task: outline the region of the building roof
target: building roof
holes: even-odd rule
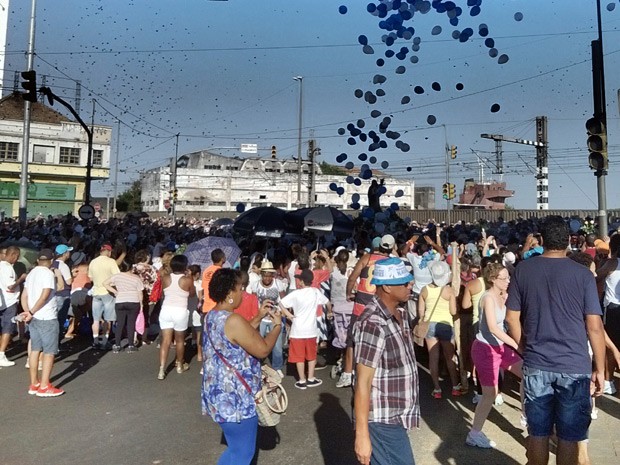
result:
[[[0,100],[0,120],[8,120],[23,121],[24,117],[24,101],[21,93],[15,92]],[[73,122],[71,119],[49,107],[44,104],[36,102],[31,104],[31,122],[44,123],[59,124],[63,122]]]

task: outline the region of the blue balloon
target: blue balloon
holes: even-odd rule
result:
[[[356,193],[355,192],[352,196],[352,201],[354,202],[358,202],[360,199],[360,194]]]
[[[436,122],[436,117],[433,115],[428,115],[427,118],[427,123],[430,125],[434,125]]]
[[[336,183],[330,183],[329,187],[331,191],[336,191],[338,187]]]
[[[238,203],[236,206],[236,211],[239,213],[243,213],[245,210],[245,204],[241,203]]]
[[[398,198],[403,196],[404,194],[403,190],[400,189],[396,191],[395,196],[396,197]],[[408,168],[408,171],[410,171],[410,168]]]
[[[399,210],[399,206],[398,203],[394,202],[390,205],[390,209],[394,211],[398,211]]]
[[[336,191],[339,196],[341,196],[345,193],[345,189],[342,187],[338,187]]]
[[[350,176],[350,175],[346,177],[346,181],[348,184],[352,184],[354,180],[353,176]]]
[[[523,13],[519,12],[514,13],[514,17],[515,21],[519,22],[519,21],[523,20]],[[615,9],[615,3],[614,5],[613,3],[608,5],[607,10],[612,11],[614,7]],[[612,9],[610,10],[609,7],[611,5],[613,5]]]
[[[369,159],[369,161],[371,164],[375,164],[377,162],[377,158],[375,156],[371,156]]]
[[[366,161],[368,157],[366,153],[362,153],[358,155],[358,159],[361,161]]]
[[[345,5],[341,5],[339,8],[339,13],[344,15],[345,14],[346,14],[348,10],[346,6]]]
[[[358,38],[358,42],[362,45],[366,45],[368,44],[368,40],[366,36],[364,35],[360,35]]]
[[[360,178],[355,178],[354,181],[354,185],[359,186],[361,186],[362,182]]]
[[[360,204],[355,202],[351,204],[351,208],[355,210],[359,210],[361,206],[360,205]]]
[[[437,25],[438,26],[434,26],[431,32],[432,35],[437,35],[441,34],[442,30],[441,26]]]
[[[389,162],[387,161],[383,161],[381,164],[382,169],[387,169],[389,166]]]
[[[350,161],[345,164],[345,168],[349,170],[354,168],[354,163]]]

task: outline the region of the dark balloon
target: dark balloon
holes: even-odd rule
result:
[[[436,91],[441,91],[441,85],[437,82],[433,82],[432,85],[432,89]]]
[[[238,203],[236,206],[236,211],[239,213],[243,213],[245,210],[245,204],[241,203]]]
[[[495,48],[491,48],[488,53],[489,53],[489,56],[493,58],[497,57],[498,53],[498,50]]]
[[[430,125],[434,125],[436,122],[436,117],[433,115],[428,115],[427,118],[427,123]]]
[[[514,15],[514,16],[515,21],[519,21],[518,22],[523,20],[523,13],[519,12],[516,12]],[[608,7],[608,9],[610,12],[609,8],[609,4]],[[615,8],[615,5],[614,6]]]
[[[360,89],[356,89],[354,92],[355,97],[359,98],[363,97],[363,91]]]
[[[401,100],[401,104],[406,104],[410,103],[411,100],[409,96],[403,96]]]
[[[348,10],[346,6],[345,5],[341,5],[339,8],[339,13],[344,15],[345,14],[346,14]]]
[[[371,156],[369,159],[369,161],[371,164],[375,164],[377,162],[377,158],[375,156]]]
[[[509,59],[508,55],[504,54],[502,54],[498,59],[498,64],[504,64],[508,62],[509,60]]]
[[[381,112],[378,110],[372,110],[370,114],[372,118],[376,118],[380,116],[381,116]]]
[[[380,67],[384,66],[385,62],[386,61],[382,58],[380,58],[376,60],[377,67],[378,66]]]
[[[387,169],[389,166],[389,162],[387,161],[383,161],[381,164],[382,169]]]
[[[395,196],[396,197],[398,198],[403,196],[404,194],[403,190],[400,189],[396,191]],[[408,171],[410,171],[410,168],[408,168]]]
[[[460,91],[463,90],[464,86],[462,83],[457,83],[455,87],[456,87],[456,89]]]
[[[368,54],[369,55],[374,54],[374,50],[372,46],[368,45],[364,45],[362,50],[364,54]]]
[[[344,135],[345,133],[345,129],[343,128],[339,128],[338,130],[338,134],[340,135]]]
[[[498,112],[500,109],[500,105],[496,103],[491,106],[491,112],[494,113]]]
[[[411,167],[407,167],[406,169],[409,173],[410,171],[411,173],[412,169]]]
[[[361,161],[366,161],[368,157],[367,154],[363,153],[362,153],[358,155],[358,159]]]
[[[350,161],[346,163],[345,166],[346,169],[350,170],[354,168],[354,163]]]
[[[405,66],[398,66],[395,71],[397,75],[398,74],[404,74],[406,70]]]
[[[437,25],[438,26],[434,26],[431,32],[432,35],[437,35],[441,34],[442,30],[441,26]]]
[[[417,94],[423,94],[424,92],[424,91],[423,87],[419,86],[415,86],[414,88],[414,92]]]

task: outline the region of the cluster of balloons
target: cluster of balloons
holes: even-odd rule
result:
[[[386,47],[382,57],[377,58],[376,65],[382,69],[390,59],[397,59],[394,70],[395,75],[404,75],[407,71],[405,64],[408,57],[411,63],[416,64],[419,60],[416,54],[420,49],[422,40],[411,23],[415,15],[433,13],[447,16],[450,25],[456,28],[465,17],[467,11],[472,19],[481,13],[482,0],[467,0],[466,7],[457,5],[455,1],[437,0],[379,0],[366,4],[366,11],[379,19],[378,27],[385,32],[381,37],[381,41]],[[411,150],[411,145],[401,140],[401,133],[388,129],[392,121],[392,116],[384,116],[381,120],[382,112],[378,109],[371,109],[370,114],[371,119],[377,121],[377,130],[365,130],[366,122],[363,118],[338,129],[338,135],[347,135],[347,142],[351,147],[367,143],[366,150],[370,152],[388,148],[393,142],[393,146],[405,153]],[[498,64],[502,65],[510,61],[507,54],[500,54],[495,45],[495,40],[489,36],[489,26],[481,22],[478,26],[478,36],[483,37],[490,57],[496,59]],[[355,98],[362,99],[369,105],[375,105],[387,94],[384,87],[379,87],[373,90],[354,89]],[[455,28],[451,33],[451,37],[461,43],[469,42],[475,34],[473,27],[466,27],[461,30]],[[372,178],[372,172],[368,164],[361,164],[359,177],[347,176],[347,183],[360,185],[361,181]],[[375,50],[370,44],[367,36],[362,34],[357,37],[363,53],[369,55],[375,54]],[[344,167],[350,171],[355,165],[344,152],[335,159],[339,163],[345,163]],[[374,74],[372,84],[376,86],[384,86],[389,79],[385,74]],[[356,157],[362,162],[377,163],[377,157],[370,157],[363,151]],[[417,84],[412,86],[414,95],[421,95],[426,93],[425,85]],[[429,113],[426,117],[426,123],[431,126],[437,124],[438,117]],[[435,25],[430,32],[434,37],[442,34],[445,30],[439,25]],[[442,91],[441,82],[432,81],[429,88],[436,92]],[[412,96],[406,95],[400,99],[401,105],[409,105],[412,101]],[[498,113],[502,107],[497,103],[493,103],[490,108],[491,113]],[[523,21],[523,15],[520,11],[514,14],[514,21]],[[463,91],[464,83],[458,82],[454,85],[457,91]],[[341,5],[338,11],[345,15],[348,11],[347,6]],[[380,165],[383,170],[389,168],[389,162],[384,160]],[[352,205],[359,205],[359,199],[352,199]],[[407,167],[408,172],[412,172],[412,167]]]

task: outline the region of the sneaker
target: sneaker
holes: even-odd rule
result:
[[[305,381],[298,381],[295,383],[295,387],[301,390],[306,390],[307,388],[307,382]]]
[[[181,374],[189,370],[189,364],[187,363],[177,363],[176,368],[177,373]]]
[[[461,396],[463,393],[461,384],[460,383],[457,385],[452,387],[452,390],[451,395],[455,397],[457,396]]]
[[[475,393],[472,399],[472,403],[475,404],[479,403],[482,397],[482,395]]]
[[[496,447],[496,442],[489,440],[483,432],[479,432],[475,433],[470,431],[467,436],[466,440],[466,444],[470,446],[484,448],[492,448]]]
[[[523,429],[527,428],[527,417],[522,413],[520,416],[520,424]]]
[[[500,406],[503,405],[504,401],[502,394],[498,394],[496,398],[495,399],[494,403],[496,406]]]
[[[50,384],[44,388],[40,387],[39,388],[36,393],[37,398],[38,397],[57,397],[65,393],[65,391],[61,389],[55,388]]]
[[[276,372],[280,377],[282,380],[285,376],[282,370],[281,369],[277,369],[279,370],[276,370]]]
[[[315,366],[315,370],[322,370],[328,367],[326,363],[317,363]]]
[[[591,412],[591,419],[594,420],[598,419],[598,409],[594,408],[593,408]]]
[[[157,380],[164,380],[166,376],[165,369],[163,366],[161,367],[160,367],[157,378],[159,379]]]
[[[307,387],[316,387],[321,385],[322,384],[322,380],[321,380],[317,378],[310,380],[309,378],[306,383]]]
[[[15,365],[15,362],[11,361],[7,359],[6,355],[2,354],[4,355],[0,356],[0,367],[10,367]]]
[[[137,346],[131,345],[127,347],[126,352],[127,353],[134,353],[138,352]]]
[[[352,384],[352,374],[350,373],[343,372],[340,377],[336,384],[336,387],[339,388],[350,387]]]
[[[29,388],[28,389],[28,394],[30,395],[36,395],[40,387],[40,383],[36,383],[38,384],[30,384]]]
[[[432,392],[432,397],[436,399],[441,399],[442,397],[442,390],[440,389],[434,389]]]
[[[112,348],[112,352],[116,354],[118,354],[120,352],[121,348],[119,345],[113,345]]]
[[[605,380],[603,392],[603,394],[613,395],[616,394],[617,390],[613,381]],[[0,366],[4,366],[5,365],[0,365]]]

